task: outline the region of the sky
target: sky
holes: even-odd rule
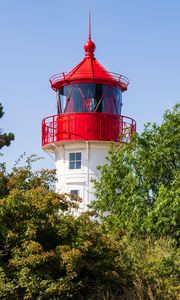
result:
[[[110,0],[48,0],[0,0],[0,101],[3,105],[5,114],[0,121],[0,127],[6,132],[13,132],[16,136],[10,147],[3,147],[1,161],[6,161],[9,169],[24,151],[28,155],[35,154],[44,158],[36,164],[36,168],[54,168],[54,161],[41,148],[41,122],[43,118],[56,114],[56,96],[54,91],[50,88],[49,79],[52,75],[62,72],[68,72],[82,60],[84,56],[83,46],[87,40],[88,22],[88,14],[91,10],[92,38],[96,45],[95,58],[109,71],[127,76],[131,80],[127,92],[123,93],[123,110],[122,114],[134,118],[137,123],[137,131],[142,132],[145,123],[150,122],[161,123],[164,111],[180,101],[180,0],[174,0]]]

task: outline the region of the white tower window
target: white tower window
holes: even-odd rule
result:
[[[79,190],[70,190],[70,192],[73,196],[74,195],[78,196],[79,194]]]
[[[79,191],[77,190],[70,190],[71,196],[72,194],[71,199],[74,200],[74,195],[79,196]]]
[[[81,169],[81,152],[72,152],[74,153],[69,153],[69,169]]]

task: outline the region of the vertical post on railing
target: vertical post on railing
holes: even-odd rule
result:
[[[118,136],[121,137],[122,136],[123,128],[123,117],[121,116],[119,116],[119,132]]]
[[[44,141],[43,143],[44,137],[44,119],[42,122],[42,139],[41,143],[42,141],[42,147],[44,145]]]
[[[57,116],[55,116],[54,119],[54,142],[58,141],[57,140]]]
[[[54,115],[53,117],[53,144],[54,142]]]

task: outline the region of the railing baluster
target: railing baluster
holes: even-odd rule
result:
[[[53,117],[53,143],[54,141],[54,115]]]

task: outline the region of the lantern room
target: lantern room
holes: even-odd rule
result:
[[[107,84],[93,83],[79,83],[75,84],[71,84],[61,87],[58,91],[58,114],[64,113],[89,112],[99,112],[115,114],[119,115],[121,114],[122,98],[122,94],[121,90],[113,86]]]
[[[136,122],[131,118],[122,116],[122,93],[127,90],[129,81],[125,76],[115,73],[109,72],[94,58],[95,45],[91,38],[91,35],[89,31],[88,42],[84,45],[85,55],[84,59],[72,70],[68,73],[62,73],[54,75],[50,79],[51,88],[57,93],[57,115],[52,116],[44,119],[42,125],[42,142],[43,148],[50,148],[51,143],[60,143],[65,141],[82,140],[88,140],[126,142],[126,137],[128,141],[136,129]]]

